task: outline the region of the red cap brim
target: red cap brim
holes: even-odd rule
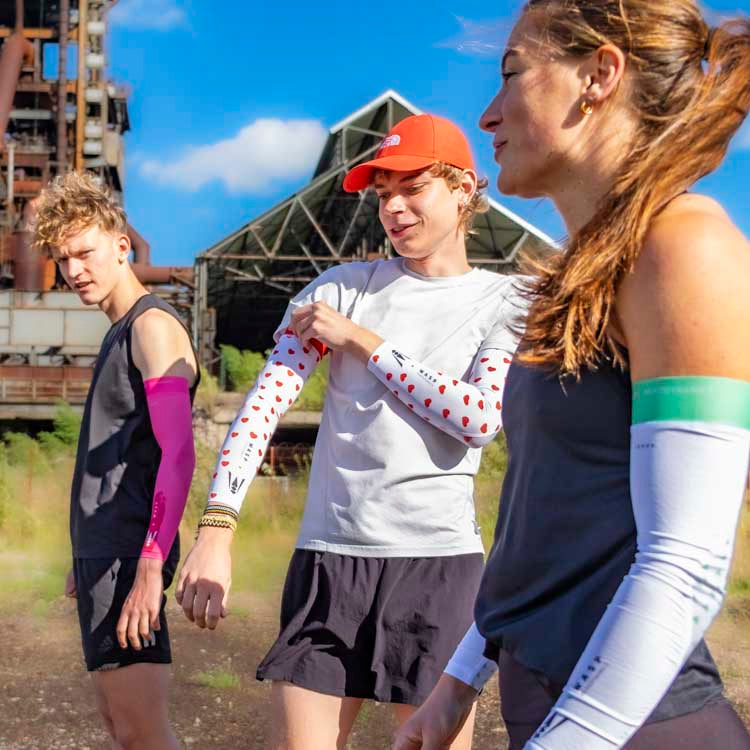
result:
[[[393,155],[375,159],[359,165],[350,170],[346,175],[343,182],[343,189],[347,192],[356,192],[366,189],[372,181],[372,174],[377,169],[406,172],[430,167],[437,161],[433,158],[408,155]]]

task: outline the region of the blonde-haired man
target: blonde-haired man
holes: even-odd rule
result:
[[[198,381],[196,358],[188,335],[175,310],[141,286],[129,265],[130,244],[125,213],[90,175],[72,173],[59,178],[42,192],[36,206],[35,245],[50,252],[65,280],[85,304],[99,306],[113,324],[102,342],[84,412],[71,493],[70,527],[74,565],[66,583],[66,594],[76,597],[86,665],[92,676],[98,706],[116,750],[161,750],[180,747],[168,721],[167,705],[171,652],[164,610],[164,589],[170,585],[179,557],[178,528],[194,468],[191,405]]]

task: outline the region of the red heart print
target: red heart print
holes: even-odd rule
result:
[[[300,387],[298,383],[295,387],[295,389],[298,393],[300,391]]]
[[[458,385],[458,380],[454,380],[456,379],[452,380],[452,383],[454,387]]]
[[[249,420],[250,419],[246,417],[242,417],[240,421],[243,423],[247,423]]]
[[[253,439],[257,439],[257,434],[253,432],[250,432],[250,437]]]
[[[288,405],[292,405],[293,401],[294,400],[290,398],[288,401]]]
[[[273,407],[271,407],[271,414],[272,414],[276,415],[274,414],[276,413]]]
[[[283,385],[284,384],[280,381],[275,381],[276,386],[278,387],[282,387]]]
[[[271,373],[270,372],[266,372],[264,375],[264,377],[268,378],[271,377]]]
[[[508,358],[504,357],[503,360],[504,363],[507,364],[511,364],[512,362],[512,360]]]
[[[267,440],[268,438],[267,434],[265,432],[263,435],[264,440]]]
[[[260,411],[260,407],[258,406],[253,405],[252,408],[255,411]]]
[[[414,405],[412,404],[408,404],[408,407],[413,410],[414,409]]]
[[[224,461],[226,460],[222,461],[221,460],[221,465],[225,467],[229,465],[229,461]]]
[[[266,388],[264,385],[260,385],[259,387],[261,390],[265,390]]]
[[[407,388],[408,392],[411,393],[414,391],[415,387],[413,384],[409,384]]]
[[[226,455],[230,454],[231,451],[229,449],[221,451],[223,452],[221,453],[226,456]]]
[[[487,432],[488,427],[486,423],[480,427],[480,430],[483,434]]]
[[[465,442],[470,443],[472,438],[468,436],[464,436],[464,440]]]
[[[474,383],[480,382],[482,378],[480,377],[476,377],[478,378],[475,378],[473,382],[476,382]]]
[[[399,377],[402,383],[403,382],[407,379],[407,375],[406,373],[402,373]]]
[[[386,373],[386,378],[389,382],[391,380],[393,376],[392,373],[388,372],[390,373]]]
[[[440,385],[438,389],[441,395],[445,393],[446,387],[445,385]]]
[[[284,364],[280,361],[275,361],[275,363],[274,364],[278,366],[282,366]]]
[[[377,363],[379,360],[379,355],[373,355],[372,360],[373,358],[373,362]]]
[[[239,433],[237,432],[232,432],[231,435],[232,439],[233,438],[237,437]]]
[[[490,367],[487,368],[489,372],[495,372],[496,370],[496,368],[490,366]]]
[[[212,476],[213,480],[214,479],[218,476],[218,474],[216,471]]]
[[[282,400],[282,398],[281,397],[277,395],[276,398],[276,402],[280,403]]]
[[[218,495],[217,494],[216,492],[212,492],[211,494],[210,492],[210,497],[213,498],[214,498]]]
[[[300,362],[298,365],[301,370],[303,370],[305,369],[305,365],[304,364]]]
[[[292,370],[287,370],[287,372],[288,376],[293,377],[294,374]]]
[[[463,400],[466,406],[467,404],[468,406],[470,399],[469,395],[465,395],[463,399]]]
[[[484,404],[483,400],[480,399],[478,403],[480,410],[484,410]]]
[[[264,418],[266,423],[269,423],[269,419],[266,415]]]
[[[304,347],[303,346],[303,351],[305,354],[309,354],[310,350],[308,348]]]
[[[258,455],[262,457],[263,453],[261,449],[258,450]]]
[[[470,421],[468,417],[464,416],[462,419],[462,423],[464,427],[468,426],[469,422]]]
[[[432,402],[432,399],[428,398],[424,401],[426,407],[430,408],[429,407]]]
[[[499,401],[495,403],[497,404],[495,405],[497,410],[501,410],[501,404]]]
[[[274,350],[273,350],[272,354],[278,354],[280,350],[276,349]]]
[[[490,359],[487,357],[480,359],[481,364],[482,363],[486,363]]]
[[[444,418],[447,418],[450,414],[450,410],[446,408],[447,409],[443,409],[442,414]]]
[[[288,348],[288,353],[289,355],[293,355],[295,354],[295,350],[290,348],[289,350]]]
[[[493,384],[492,383],[491,389],[495,391],[499,391],[500,389],[497,385]]]

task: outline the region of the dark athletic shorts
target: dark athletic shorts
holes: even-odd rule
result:
[[[77,606],[82,637],[83,651],[88,671],[112,669],[138,663],[171,663],[171,650],[165,612],[166,596],[163,596],[160,617],[161,630],[155,633],[155,645],[145,645],[140,652],[130,646],[126,649],[120,648],[116,634],[116,628],[122,608],[134,582],[138,558],[102,558],[88,559],[74,558],[73,567],[77,591]],[[176,569],[178,555],[170,556],[163,568],[164,590],[170,585]]]
[[[426,558],[367,558],[297,549],[291,560],[282,597],[280,635],[257,670],[257,678],[284,681],[317,692],[336,696],[372,699],[383,702],[418,705],[428,696],[473,620],[473,606],[483,568],[482,553]]]
[[[750,736],[731,705],[721,694],[702,707],[693,712],[646,724],[637,731],[624,747],[624,750],[750,750]],[[508,652],[501,650],[499,657],[499,678],[501,698],[501,710],[510,738],[509,750],[522,750],[546,717],[562,691],[563,686],[552,683],[541,673],[530,669],[513,659]]]

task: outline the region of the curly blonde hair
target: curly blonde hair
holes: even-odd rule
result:
[[[95,226],[106,232],[127,234],[127,218],[124,210],[115,203],[110,193],[98,183],[94,176],[89,173],[71,172],[57,177],[41,191],[34,203],[34,217],[32,221],[33,245],[39,250],[51,252],[52,248],[58,248],[69,238],[91,227]]]

